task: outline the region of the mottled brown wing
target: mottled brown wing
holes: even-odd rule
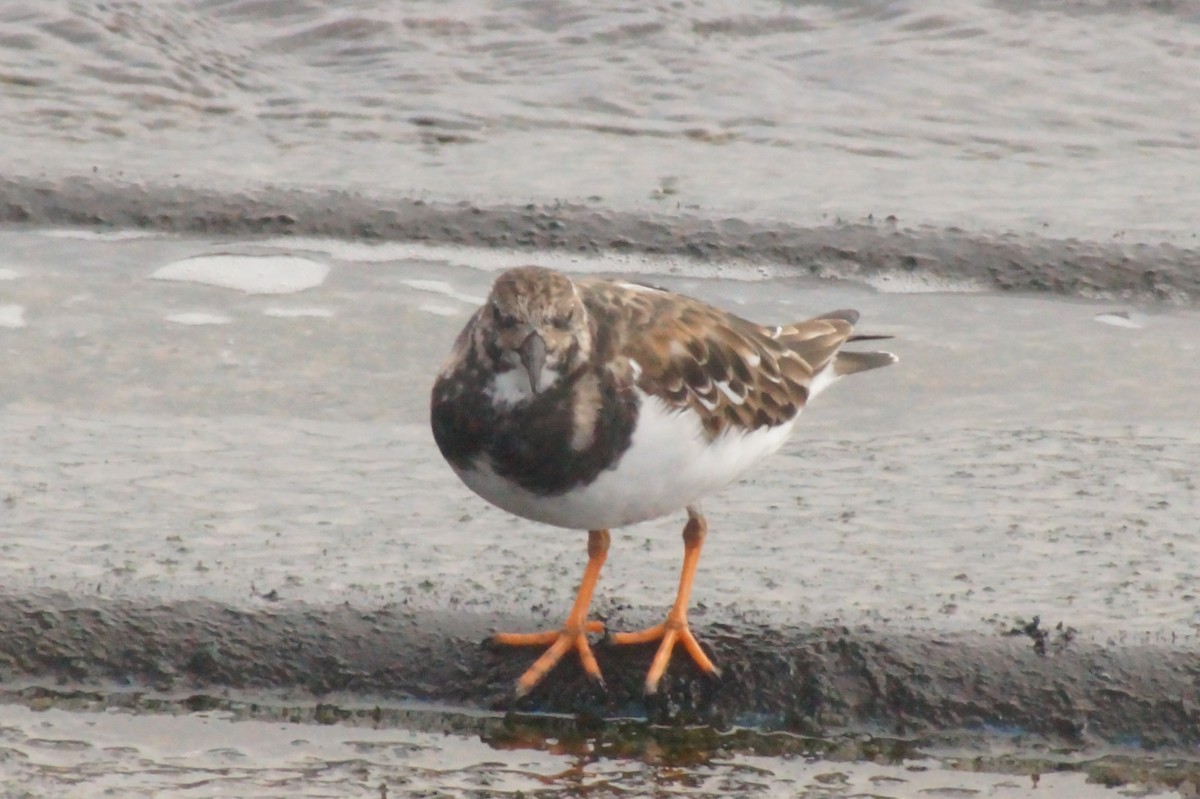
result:
[[[763,327],[693,299],[654,288],[586,279],[577,283],[591,314],[598,317],[599,329],[607,333],[606,349],[635,363],[631,377],[642,390],[658,396],[671,407],[693,409],[703,420],[706,433],[711,439],[730,428],[748,430],[779,425],[793,418],[805,404],[813,375],[829,364],[852,331],[852,321],[834,315],[776,328]]]

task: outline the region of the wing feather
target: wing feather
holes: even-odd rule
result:
[[[729,430],[748,431],[782,424],[792,419],[805,405],[813,388],[814,377],[833,365],[833,377],[888,365],[897,359],[889,353],[843,353],[839,363],[839,350],[846,342],[886,337],[852,335],[859,313],[845,308],[790,325],[765,327],[696,300],[659,288],[590,278],[578,280],[576,286],[595,321],[597,340],[610,367],[628,374],[628,382],[679,410],[692,409],[703,421],[706,434],[712,439]],[[628,362],[635,361],[639,369],[629,369]]]
[[[819,319],[781,327],[763,327],[699,301],[662,290],[592,279],[576,281],[586,306],[597,319],[597,329],[611,359],[636,361],[641,371],[629,380],[647,393],[658,396],[672,408],[694,410],[703,421],[706,434],[712,439],[731,429],[746,431],[779,425],[791,420],[805,404],[814,374],[828,364],[849,335],[853,325],[841,318]]]

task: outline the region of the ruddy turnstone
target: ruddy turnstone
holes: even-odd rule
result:
[[[587,620],[590,601],[610,543],[609,530],[685,509],[684,557],[677,597],[664,622],[642,631],[610,635],[616,645],[662,640],[645,680],[645,692],[654,694],[677,641],[706,674],[718,671],[688,628],[688,599],[708,525],[696,505],[784,443],[805,404],[841,376],[888,365],[898,360],[889,352],[842,352],[845,342],[884,337],[851,335],[859,313],[842,309],[797,324],[763,327],[695,299],[645,285],[592,278],[573,279],[550,269],[522,266],[499,275],[487,300],[465,326],[431,392],[432,431],[441,452],[464,483],[482,498],[518,516],[556,526],[589,531],[587,565],[574,604],[561,630],[529,634],[497,633],[496,642],[512,645],[550,645],[517,682],[517,695],[527,694],[570,649],[577,649],[586,673],[603,682],[587,634],[605,631],[602,622]]]

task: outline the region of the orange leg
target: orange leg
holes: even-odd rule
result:
[[[570,649],[577,649],[585,672],[603,686],[603,678],[588,641],[587,633],[604,633],[604,624],[599,621],[588,621],[587,616],[595,586],[610,545],[610,535],[608,530],[589,530],[588,549],[589,559],[573,606],[561,630],[538,633],[497,633],[494,637],[495,642],[502,645],[551,645],[516,681],[516,696],[522,697],[534,688]]]
[[[645,692],[651,695],[657,692],[659,682],[664,673],[676,642],[681,642],[688,653],[701,670],[713,676],[719,675],[719,671],[704,652],[690,630],[687,620],[687,610],[691,589],[707,529],[706,521],[698,511],[688,507],[689,518],[683,532],[684,546],[684,558],[676,600],[665,621],[642,631],[612,634],[609,639],[616,644],[640,644],[662,639],[645,680]]]

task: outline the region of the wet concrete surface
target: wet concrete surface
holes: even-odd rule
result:
[[[200,600],[146,604],[55,594],[0,598],[0,624],[6,631],[0,658],[8,682],[34,676],[60,686],[101,685],[220,696],[226,690],[298,691],[312,697],[383,697],[384,703],[412,699],[464,706],[647,719],[652,722],[752,727],[820,735],[839,730],[860,730],[887,736],[959,741],[988,733],[1080,745],[1102,742],[1150,749],[1186,749],[1200,743],[1200,710],[1193,698],[1200,671],[1194,653],[1159,645],[1119,648],[1074,640],[1059,630],[1046,630],[1047,642],[1018,630],[1011,635],[939,634],[797,625],[786,628],[719,623],[703,625],[704,638],[725,673],[713,682],[684,663],[673,665],[658,697],[644,698],[640,687],[653,647],[600,647],[598,656],[608,682],[607,691],[594,688],[574,663],[563,665],[529,697],[513,702],[512,682],[534,656],[500,650],[484,643],[490,630],[521,624],[522,618],[405,609],[392,604],[370,609],[286,603],[274,610],[252,611]]]
[[[568,606],[583,561],[584,537],[509,518],[470,495],[439,460],[424,421],[429,379],[495,270],[528,254],[300,239],[223,240],[64,231],[5,231],[0,301],[21,324],[1,328],[0,507],[0,670],[4,683],[196,694],[287,691],[301,702],[436,701],[477,709],[507,708],[510,682],[535,655],[480,646],[491,630],[555,627]],[[671,667],[661,700],[647,704],[637,691],[650,651],[600,649],[610,692],[596,693],[567,661],[519,709],[823,733],[852,730],[970,745],[994,739],[1174,751],[1200,743],[1196,628],[1198,414],[1193,370],[1200,317],[1184,308],[964,292],[920,274],[867,284],[794,278],[742,264],[714,274],[704,261],[562,257],[547,253],[535,260],[578,270],[642,274],[769,322],[857,306],[869,331],[895,334],[900,366],[838,386],[810,410],[786,450],[705,506],[712,527],[695,593],[694,624],[726,673],[720,684],[698,679],[683,661]],[[675,588],[681,518],[618,530],[594,608],[617,630],[657,621]],[[302,256],[331,268],[321,284],[290,295],[151,278],[180,258],[227,253]]]
[[[913,226],[893,219],[829,220],[825,226],[800,226],[779,221],[671,213],[657,216],[578,204],[487,205],[429,202],[402,197],[275,187],[227,191],[199,189],[184,185],[130,184],[98,178],[72,177],[63,179],[4,177],[0,179],[0,222],[39,225],[99,225],[127,229],[223,236],[272,235],[319,236],[347,239],[427,242],[451,245],[518,248],[531,253],[558,251],[569,254],[613,252],[686,257],[714,264],[737,260],[778,264],[794,275],[856,278],[916,273],[939,280],[966,281],[1001,291],[1031,291],[1101,298],[1194,303],[1200,295],[1200,247],[1193,238],[1171,243],[1124,242],[1124,231],[1113,230],[1108,241]]]

